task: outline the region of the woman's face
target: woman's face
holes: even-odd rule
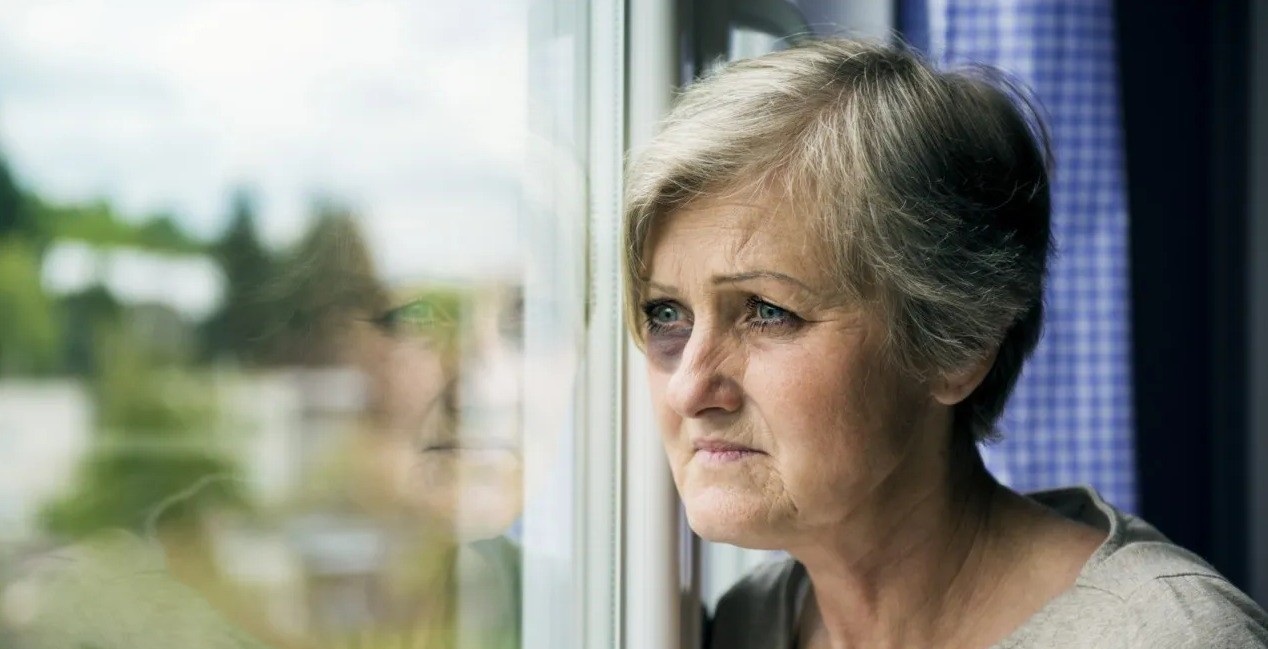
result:
[[[878,496],[911,472],[902,470],[930,444],[918,431],[927,427],[932,409],[928,391],[903,378],[882,360],[883,330],[879,322],[843,297],[817,256],[809,227],[786,209],[703,198],[665,217],[649,239],[649,285],[643,307],[651,393],[671,468],[692,528],[706,539],[759,548],[787,548],[800,534],[829,528],[881,500]]]
[[[507,329],[520,318],[512,292],[493,291],[445,310],[426,303],[412,303],[398,309],[393,324],[384,331],[372,330],[379,350],[370,363],[373,400],[381,445],[379,463],[375,465],[395,501],[431,519],[446,521],[462,539],[492,536],[505,531],[521,510],[520,395],[518,333]]]

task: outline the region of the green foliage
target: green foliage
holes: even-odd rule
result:
[[[211,386],[175,365],[164,366],[136,334],[121,328],[104,331],[98,342],[98,352],[101,356],[100,367],[95,383],[99,427],[114,434],[133,436],[191,437],[205,433],[214,427],[217,411]]]
[[[249,194],[240,191],[235,198],[229,227],[223,237],[211,247],[210,251],[220,267],[225,281],[224,299],[218,310],[203,324],[204,356],[211,358],[231,357],[245,364],[257,364],[268,356],[269,333],[281,319],[275,304],[261,290],[273,281],[275,262],[258,237],[254,204]]]
[[[32,245],[18,238],[0,239],[0,375],[15,374],[36,374],[49,372],[56,367],[60,349],[59,324],[54,304],[42,289],[39,262]]]
[[[32,242],[40,240],[43,234],[37,216],[31,208],[28,200],[17,184],[6,162],[0,158],[0,240],[20,237]]]
[[[170,215],[157,215],[140,222],[125,218],[115,212],[108,203],[102,201],[78,205],[57,205],[35,200],[32,207],[53,239],[79,241],[98,247],[127,247],[168,254],[200,254],[206,252],[206,244],[182,231]]]
[[[63,538],[75,539],[102,530],[120,528],[142,533],[150,517],[159,518],[166,524],[197,521],[205,513],[218,507],[241,507],[243,500],[240,488],[234,483],[228,462],[217,455],[194,449],[159,444],[131,446],[121,443],[115,447],[101,444],[81,466],[78,477],[81,487],[72,494],[48,504],[41,512],[45,530]],[[195,490],[187,497],[180,497],[191,488]],[[196,488],[207,479],[203,488]]]
[[[115,526],[141,532],[146,522],[161,506],[163,522],[196,520],[214,508],[245,506],[246,500],[238,479],[238,469],[213,435],[218,417],[215,392],[208,380],[174,366],[163,367],[148,356],[142,343],[120,328],[105,331],[98,342],[99,370],[95,385],[99,433],[88,456],[80,467],[74,491],[48,504],[41,513],[46,531],[72,539]],[[184,495],[192,486],[202,483],[201,487]]]
[[[203,252],[206,248],[205,244],[195,239],[180,229],[172,215],[158,214],[135,226],[134,242],[136,247],[152,251],[195,254]]]

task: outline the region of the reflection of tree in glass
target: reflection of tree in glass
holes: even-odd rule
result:
[[[43,291],[40,273],[40,255],[46,239],[46,234],[28,198],[17,184],[6,161],[0,156],[0,315],[0,375],[46,373],[55,368],[58,360],[59,329],[53,302]]]
[[[269,353],[266,334],[278,318],[275,306],[262,295],[261,286],[267,284],[274,275],[274,262],[269,252],[258,238],[254,198],[243,189],[234,195],[229,227],[223,236],[211,248],[212,255],[221,269],[225,284],[223,300],[217,311],[209,317],[203,328],[204,353],[212,359],[231,358],[246,366],[258,364]]]
[[[217,406],[207,381],[180,369],[180,365],[156,363],[133,333],[119,326],[106,329],[97,341],[98,371],[92,386],[96,395],[98,433],[90,453],[80,467],[75,491],[47,505],[43,513],[46,530],[62,538],[77,539],[104,529],[121,528],[143,534],[146,522],[159,504],[203,478],[213,476],[220,479],[184,499],[173,503],[162,512],[164,525],[199,527],[205,514],[218,508],[244,506],[244,496],[236,483],[238,471],[213,435],[218,417]]]
[[[261,288],[261,295],[272,304],[276,319],[264,333],[267,361],[275,365],[336,366],[349,362],[344,336],[348,329],[348,318],[355,314],[378,313],[388,307],[386,292],[379,281],[374,265],[353,213],[328,202],[318,206],[315,223],[293,253],[283,261],[276,276]]]
[[[33,209],[32,202],[19,187],[6,161],[0,156],[0,240],[15,238],[23,238],[30,243],[43,244],[47,235],[45,226],[40,221],[37,211]]]
[[[20,238],[0,236],[0,329],[0,375],[42,374],[51,371],[57,364],[59,353],[59,324],[53,301],[42,291],[38,259],[31,244]]]
[[[163,605],[218,615],[275,649],[322,647],[455,647],[461,621],[479,628],[465,631],[466,643],[489,648],[519,646],[519,552],[502,534],[520,512],[521,463],[519,443],[521,292],[518,286],[426,283],[393,293],[380,281],[353,213],[330,202],[319,206],[311,228],[294,249],[275,259],[257,237],[251,200],[239,193],[230,227],[215,246],[178,245],[181,250],[201,249],[215,256],[226,280],[225,301],[202,328],[201,360],[236,360],[216,370],[217,380],[240,381],[350,371],[363,378],[351,402],[345,395],[308,393],[305,403],[341,402],[359,404],[322,422],[301,414],[302,435],[313,441],[334,432],[343,440],[324,449],[326,459],[303,473],[300,494],[270,511],[247,508],[230,438],[217,438],[223,405],[213,375],[190,354],[166,353],[137,323],[144,312],[163,319],[162,308],[121,304],[101,285],[62,298],[62,313],[77,324],[55,348],[67,348],[68,367],[88,381],[96,397],[99,431],[71,491],[43,508],[44,527],[62,540],[90,539],[75,547],[89,548],[98,531],[120,528],[142,533],[132,539],[141,545],[150,526],[161,542],[169,575],[193,590],[169,589],[155,572],[136,582],[137,594],[123,587],[133,568],[119,565],[109,578],[131,600],[148,592],[186,592]],[[262,610],[269,595],[225,571],[216,550],[234,530],[297,541],[306,520],[338,520],[310,541],[337,536],[339,525],[372,531],[381,554],[357,575],[324,572],[292,545],[304,568],[300,579],[308,610],[303,628],[279,629]],[[37,201],[61,237],[122,246],[148,241],[102,204],[54,209]],[[158,608],[117,608],[111,597],[97,597],[100,615],[153,619]],[[14,285],[40,288],[29,272]],[[103,566],[80,565],[86,579]],[[161,239],[162,223],[145,231]],[[348,592],[364,600],[348,605]],[[344,608],[327,611],[323,600]],[[327,585],[337,597],[323,597]]]

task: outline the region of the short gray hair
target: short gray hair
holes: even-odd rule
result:
[[[983,384],[956,407],[954,428],[978,441],[989,437],[1026,359],[1039,339],[1043,317],[1043,290],[1051,242],[1047,135],[1032,102],[1001,74],[986,68],[939,72],[907,48],[832,38],[732,64],[686,88],[656,138],[633,159],[628,169],[624,218],[627,323],[641,343],[638,305],[647,287],[645,246],[656,220],[696,199],[745,188],[774,188],[799,207],[827,245],[821,252],[838,277],[842,293],[875,310],[887,327],[886,349],[895,366],[922,380],[969,367],[997,353]]]

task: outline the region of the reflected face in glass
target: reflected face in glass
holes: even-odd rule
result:
[[[504,531],[520,513],[522,468],[519,415],[521,402],[518,292],[502,288],[484,288],[468,295],[437,293],[408,302],[376,317],[368,334],[374,353],[365,367],[370,379],[370,406],[377,434],[382,437],[376,461],[391,500],[426,519],[450,524],[461,538],[493,536]]]
[[[830,274],[808,253],[817,245],[809,227],[790,213],[762,205],[701,199],[663,218],[649,240],[649,282],[643,302],[644,333],[652,398],[670,465],[692,528],[704,538],[748,547],[789,549],[804,534],[833,526],[869,504],[869,496],[886,485],[911,448],[911,433],[928,400],[882,361],[883,329],[874,318],[842,297]]]

